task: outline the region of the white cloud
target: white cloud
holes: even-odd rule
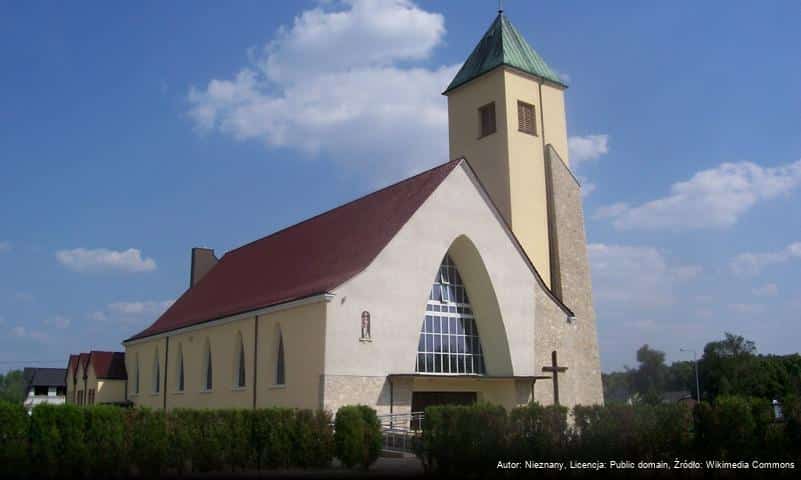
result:
[[[69,327],[71,320],[63,315],[57,315],[49,319],[46,319],[43,323],[47,326],[51,326],[57,329],[65,329]]]
[[[35,298],[33,294],[29,292],[16,292],[14,295],[14,299],[21,302],[30,302],[34,301]]]
[[[765,306],[760,304],[746,303],[734,303],[729,305],[729,309],[736,313],[744,315],[749,315],[761,313],[765,311]]]
[[[159,315],[162,313],[174,303],[174,300],[167,300],[163,301],[146,301],[118,302],[112,303],[108,305],[108,310],[113,313],[123,315],[135,316],[142,315]]]
[[[20,337],[24,337],[26,333],[26,331],[24,327],[20,326],[16,326],[11,329],[11,333],[13,336]]]
[[[260,52],[250,54],[250,63],[228,79],[211,79],[205,88],[191,88],[189,92],[189,116],[200,131],[218,131],[239,140],[260,140],[270,147],[288,147],[313,155],[322,152],[333,154],[344,166],[371,169],[393,177],[447,160],[447,107],[441,93],[455,74],[458,66],[426,67],[413,64],[429,58],[434,48],[441,44],[445,29],[442,15],[423,10],[409,0],[349,0],[341,2],[329,2],[300,14],[290,27],[282,27]]]
[[[793,259],[801,259],[801,242],[796,242],[789,245],[785,248],[776,252],[762,252],[756,253],[748,252],[739,254],[731,261],[730,266],[731,270],[736,274],[740,276],[751,276],[759,274],[766,266],[784,263]]]
[[[774,296],[778,295],[778,286],[774,283],[769,283],[752,289],[752,293],[756,296],[765,297],[770,296]]]
[[[77,272],[94,272],[115,270],[134,273],[152,271],[156,269],[156,262],[151,258],[143,258],[139,249],[132,248],[122,251],[109,250],[104,248],[94,249],[77,248],[70,250],[61,250],[56,253],[57,260],[66,267]]]
[[[702,267],[694,265],[685,265],[671,268],[670,272],[676,280],[684,281],[693,279],[700,275],[703,270]]]
[[[670,306],[674,301],[673,290],[682,282],[692,279],[700,273],[701,269],[695,266],[672,265],[661,251],[653,247],[598,244],[589,244],[588,248],[595,296],[600,303],[622,307],[645,307],[649,308]]]
[[[106,314],[102,311],[95,311],[90,313],[88,317],[89,317],[90,320],[99,322],[103,322],[107,320],[107,318]]]
[[[619,229],[673,230],[723,228],[732,226],[749,210],[759,202],[770,199],[789,192],[801,184],[801,160],[793,163],[776,167],[764,167],[750,162],[724,163],[715,168],[697,172],[687,181],[675,183],[671,186],[669,195],[636,206],[620,203],[600,208],[594,218],[612,218],[614,226]]]
[[[7,252],[11,250],[11,245],[9,242],[3,241],[1,242],[0,243],[0,253],[2,253]]]
[[[572,166],[575,168],[582,163],[589,161],[595,160],[608,153],[608,135],[604,134],[594,134],[583,136],[571,136],[568,140],[569,157]]]

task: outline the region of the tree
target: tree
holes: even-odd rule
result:
[[[13,370],[8,372],[4,375],[0,373],[0,400],[3,400],[14,403],[21,403],[25,397],[25,384],[22,370]]]
[[[637,360],[640,366],[633,372],[632,383],[634,391],[640,394],[644,397],[650,399],[650,402],[658,401],[659,396],[665,391],[668,369],[664,362],[665,358],[665,353],[651,348],[646,344],[637,350]]]

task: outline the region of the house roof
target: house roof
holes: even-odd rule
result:
[[[163,314],[149,327],[125,341],[131,341],[229,316],[296,300],[328,292],[365,269],[462,159],[457,159],[444,164],[228,252],[219,261],[195,286],[191,287]]]
[[[89,357],[89,353],[80,353],[78,357],[78,369],[76,369],[75,375],[77,376],[78,371],[82,372],[80,373],[82,378],[84,373],[85,375],[86,368],[88,364]]]
[[[96,378],[101,379],[116,379],[123,380],[127,379],[127,374],[125,366],[125,356],[124,352],[97,351],[90,351],[90,361],[95,373]]]
[[[44,386],[63,387],[66,385],[66,369],[62,368],[25,368],[23,375],[26,380],[28,387]]]
[[[499,12],[496,18],[479,42],[447,88],[444,94],[502,65],[506,65],[566,87],[566,85],[544,60],[529,44],[503,13]]]

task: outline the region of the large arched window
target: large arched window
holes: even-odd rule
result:
[[[237,332],[235,343],[235,359],[234,363],[235,367],[234,377],[234,383],[235,387],[242,388],[246,387],[245,357],[244,345],[241,332]]]
[[[183,357],[182,344],[179,342],[176,360],[176,391],[180,392],[184,392],[184,364]]]
[[[152,393],[159,393],[160,389],[160,367],[159,350],[157,346],[154,353],[153,369],[152,376]]]
[[[205,344],[204,350],[203,365],[203,374],[202,383],[204,391],[211,391],[213,387],[213,373],[212,356],[209,339],[206,339]]]
[[[456,266],[447,254],[443,259],[431,290],[419,339],[416,366],[416,372],[438,374],[464,374],[483,375],[485,371],[484,359],[478,331],[467,292]]]

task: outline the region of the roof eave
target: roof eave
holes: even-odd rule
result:
[[[481,73],[455,84],[450,84],[442,94],[446,96],[453,91],[465,85],[494,71],[500,67],[505,67],[529,76],[532,76],[541,81],[563,89],[570,88],[567,84],[544,76],[540,74],[534,73],[517,67],[509,63],[504,62]]]

